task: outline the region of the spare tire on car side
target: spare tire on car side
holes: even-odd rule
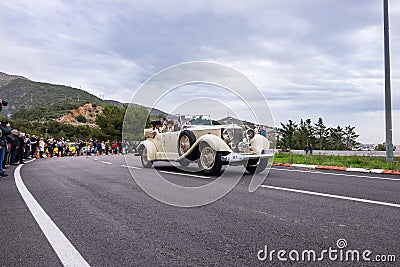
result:
[[[185,130],[181,132],[178,138],[178,145],[177,143],[178,152],[179,156],[181,156],[187,152],[193,145],[196,141],[196,137],[193,132],[188,130]]]

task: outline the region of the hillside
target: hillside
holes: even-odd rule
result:
[[[35,82],[22,77],[0,73],[0,99],[6,99],[10,104],[0,114],[4,116],[16,118],[22,118],[34,120],[43,118],[45,120],[58,118],[72,109],[77,108],[86,103],[91,103],[105,106],[106,102],[95,96],[85,91],[67,86],[61,85],[56,85],[47,83]]]
[[[88,103],[84,105],[70,111],[57,120],[57,121],[74,125],[74,126],[81,125],[87,125],[92,127],[96,127],[95,121],[97,116],[103,114],[104,107],[93,105],[90,103]]]

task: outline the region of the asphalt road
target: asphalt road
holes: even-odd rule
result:
[[[400,259],[400,176],[312,171],[284,168],[273,168],[263,186],[253,193],[248,193],[249,175],[245,175],[239,183],[229,194],[212,204],[195,208],[182,208],[166,205],[150,197],[133,181],[123,156],[101,156],[97,157],[84,157],[39,159],[20,167],[20,175],[26,187],[60,232],[51,229],[46,233],[53,238],[62,235],[84,262],[91,266],[295,266],[398,266]],[[11,176],[0,178],[0,266],[61,266],[66,263],[60,255],[71,253],[64,241],[49,241],[45,235],[47,225],[39,225],[22,197],[12,173],[16,170],[14,166],[7,170]],[[378,255],[395,255],[397,262],[354,262],[338,259],[330,261],[326,252],[321,262],[291,260],[288,255],[291,250],[297,250],[301,254],[303,250],[315,250],[318,258],[321,252],[330,248],[340,250],[337,245],[338,239],[345,239],[348,245],[341,249],[345,254],[347,250],[371,251],[370,259]],[[192,173],[184,173],[165,163],[156,163],[156,167],[169,181],[188,186],[204,185],[215,178],[204,179]],[[266,245],[269,250],[285,250],[288,261],[280,261],[277,257],[277,252],[263,262],[259,260]],[[139,159],[129,166],[134,175],[151,175],[150,170],[142,169]],[[240,166],[228,171],[240,171]],[[45,215],[37,220],[46,221]]]

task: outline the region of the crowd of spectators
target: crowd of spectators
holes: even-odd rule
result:
[[[25,160],[33,158],[46,158],[53,157],[76,156],[105,155],[115,155],[119,153],[124,154],[128,152],[129,148],[128,144],[110,140],[104,141],[100,141],[90,138],[86,140],[79,139],[74,142],[64,139],[63,137],[56,139],[52,137],[46,138],[42,136],[30,135],[11,128],[10,124],[4,121],[0,125],[0,176],[7,176],[4,170],[10,165],[14,165],[23,164]]]

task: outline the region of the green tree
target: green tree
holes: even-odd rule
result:
[[[344,132],[344,143],[347,149],[352,149],[357,143],[356,139],[360,136],[355,133],[355,128],[349,125],[345,127]]]
[[[81,114],[75,117],[75,118],[78,122],[82,123],[86,123],[87,121],[86,117]]]
[[[315,133],[316,133],[319,146],[318,148],[321,150],[323,150],[325,145],[326,139],[328,137],[328,133],[327,128],[324,124],[322,118],[319,118],[317,123],[315,123]]]
[[[315,139],[314,135],[314,131],[313,127],[311,123],[311,119],[306,119],[306,122],[301,119],[298,128],[296,132],[296,147],[297,149],[301,149],[306,145],[311,144],[309,143],[314,143]]]
[[[124,141],[135,141],[142,140],[144,137],[143,133],[145,128],[151,127],[151,122],[148,110],[141,106],[135,105],[131,105],[126,108],[124,119],[123,132],[123,137]]]
[[[282,138],[280,141],[282,146],[282,148],[288,149],[292,149],[294,144],[294,140],[295,134],[297,130],[297,125],[291,120],[289,120],[287,124],[285,124],[281,123],[282,128],[279,129],[279,133],[281,134]]]
[[[329,133],[328,142],[330,144],[331,148],[336,150],[340,150],[344,149],[343,138],[344,133],[343,128],[342,129],[339,125],[335,128],[330,128],[328,129]]]
[[[121,140],[123,120],[126,108],[126,107],[119,108],[119,107],[108,105],[103,110],[103,114],[96,117],[96,123],[100,128],[103,134],[99,136],[102,139]]]

